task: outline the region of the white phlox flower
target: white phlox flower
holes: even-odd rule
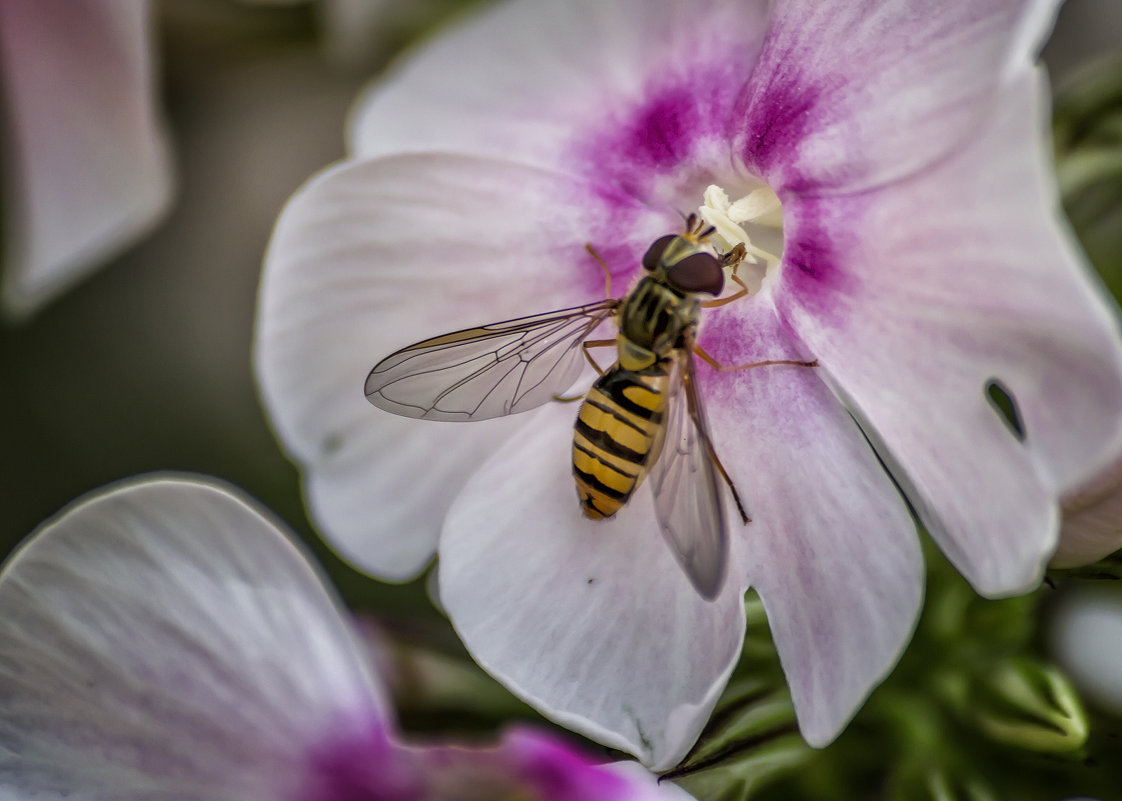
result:
[[[921,605],[924,569],[912,512],[977,591],[993,597],[1023,592],[1036,585],[1059,537],[1060,500],[1122,454],[1122,352],[1115,312],[1088,272],[1059,215],[1049,164],[1046,86],[1033,60],[1058,4],[1025,0],[939,4],[902,0],[862,3],[821,0],[516,0],[495,6],[420,47],[359,100],[348,128],[352,157],[311,180],[287,205],[270,245],[261,289],[255,360],[262,395],[280,440],[303,469],[308,506],[321,531],[350,562],[385,580],[409,580],[439,553],[440,601],[479,664],[551,718],[661,769],[677,763],[697,737],[738,657],[744,627],[743,592],[752,584],[763,600],[805,738],[818,747],[830,741],[900,656]],[[407,420],[370,408],[359,389],[371,367],[394,350],[446,332],[593,302],[604,296],[604,275],[586,244],[608,264],[617,296],[638,278],[643,253],[657,237],[680,232],[689,213],[700,213],[718,229],[717,249],[744,243],[751,257],[739,267],[751,296],[702,313],[699,344],[725,366],[784,359],[818,364],[720,372],[700,363],[698,381],[715,447],[748,509],[750,524],[732,523],[728,578],[712,603],[699,597],[660,536],[647,484],[608,522],[582,518],[570,474],[574,406],[553,402],[525,414],[466,425]],[[993,393],[1013,399],[1013,417],[999,412]]]
[[[349,621],[315,567],[291,538],[230,490],[202,480],[162,478],[133,481],[84,499],[38,530],[0,571],[0,797],[10,801],[63,797],[94,801],[135,801],[158,798],[198,801],[468,801],[477,799],[525,801],[688,801],[690,796],[670,782],[661,783],[635,762],[600,765],[554,736],[528,727],[511,729],[496,746],[467,748],[449,744],[409,745],[398,735],[380,678],[372,673]]]

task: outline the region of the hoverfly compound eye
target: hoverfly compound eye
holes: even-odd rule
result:
[[[667,273],[667,280],[675,288],[681,291],[693,293],[705,292],[715,296],[721,293],[724,283],[724,273],[720,260],[708,253],[700,252],[685,257],[668,268]]]
[[[647,250],[642,259],[642,265],[646,271],[652,272],[657,268],[662,257],[667,247],[677,236],[673,234],[659,237]]]

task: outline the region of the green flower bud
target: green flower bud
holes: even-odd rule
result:
[[[1038,752],[1065,753],[1081,748],[1085,744],[1089,731],[1087,716],[1074,689],[1063,674],[1056,668],[1028,658],[1018,657],[999,662],[975,687],[971,698],[972,704],[967,711],[979,729],[992,740],[1008,745]]]

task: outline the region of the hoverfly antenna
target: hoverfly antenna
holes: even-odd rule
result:
[[[716,230],[715,226],[709,226],[697,234],[697,238],[700,240],[704,240],[714,234]]]
[[[692,234],[698,226],[698,219],[696,213],[690,213],[685,219],[686,229],[688,234]]]

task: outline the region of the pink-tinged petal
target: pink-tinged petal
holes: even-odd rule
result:
[[[700,159],[725,172],[729,167],[728,131],[735,102],[751,70],[766,28],[766,3],[761,0],[700,0],[686,4],[672,0],[578,0],[562,3],[545,0],[519,0],[488,9],[424,47],[357,103],[351,120],[350,145],[354,153],[365,156],[430,149],[493,155],[621,182],[651,179],[652,170],[673,181],[673,167]]]
[[[1021,72],[1031,63],[1032,49],[1050,28],[1058,2],[1054,0],[1010,0],[934,4],[920,0],[865,0],[849,3],[812,0],[784,0],[774,3],[767,40],[744,96],[737,150],[746,164],[781,192],[825,193],[866,189],[908,175],[960,149],[986,113],[1007,72]]]
[[[553,735],[520,726],[507,732],[495,747],[429,746],[398,748],[398,764],[411,764],[416,779],[406,792],[386,793],[382,776],[369,772],[365,787],[378,789],[376,797],[358,792],[350,796],[332,796],[339,801],[360,801],[374,797],[391,801],[446,801],[450,799],[532,799],[536,801],[686,801],[692,797],[669,781],[661,785],[655,776],[636,763],[597,764],[587,755]]]
[[[646,483],[615,519],[594,522],[582,517],[571,472],[572,428],[577,407],[558,403],[537,411],[518,439],[503,446],[474,474],[451,509],[441,537],[440,586],[445,609],[470,652],[486,670],[552,719],[603,743],[629,751],[655,770],[670,768],[687,752],[704,724],[738,656],[744,628],[744,578],[731,570],[722,593],[713,603],[702,600],[662,539]]]
[[[7,798],[73,797],[98,801],[162,798],[203,799],[289,798],[311,770],[309,755],[327,733],[362,732],[386,725],[384,705],[336,604],[299,548],[258,512],[225,489],[190,479],[135,481],[85,499],[40,529],[15,555],[0,574],[0,784]]]
[[[734,525],[734,536],[742,541],[743,568],[762,599],[792,694],[802,734],[812,746],[823,746],[835,737],[879,681],[892,669],[910,636],[923,596],[923,562],[915,527],[907,507],[852,418],[823,382],[820,368],[778,365],[720,374],[700,364],[700,383],[717,452],[742,496],[753,522],[745,527]],[[765,360],[805,360],[807,355],[791,345],[772,307],[767,287],[759,296],[712,311],[702,331],[702,344],[723,364],[745,364]]]
[[[1063,516],[1059,543],[1049,563],[1051,567],[1066,568],[1090,564],[1122,548],[1122,459],[1083,486],[1063,498],[1062,507]]]
[[[1059,526],[1058,499],[1118,457],[1122,419],[1122,349],[1113,313],[1087,274],[1058,217],[1043,133],[1046,99],[1037,75],[1025,74],[1002,95],[986,125],[953,156],[899,184],[853,197],[793,200],[785,205],[787,247],[776,295],[777,306],[854,412],[940,546],[981,593],[998,596],[1034,586],[1055,544]],[[1023,441],[986,397],[991,381],[1013,396],[1024,432]]]
[[[3,304],[10,312],[26,314],[148,231],[165,213],[172,197],[173,183],[167,141],[155,103],[148,3],[111,0],[5,0],[0,6],[0,75],[7,104],[9,150],[5,159],[7,219]]]
[[[657,777],[635,762],[597,763],[584,754],[555,736],[520,727],[508,731],[495,751],[506,775],[516,778],[539,801],[649,801],[678,799],[684,801],[693,797],[670,781],[659,783]]]
[[[428,743],[413,746],[394,743],[383,728],[371,729],[365,739],[350,737],[342,741],[327,737],[318,752],[313,780],[298,797],[300,801],[444,801],[451,799],[533,799],[539,801],[687,801],[692,797],[671,782],[659,783],[658,778],[634,762],[603,764],[552,734],[522,726],[509,730],[495,746]]]
[[[645,247],[657,236],[680,227],[680,221],[654,215],[640,205],[567,176],[491,159],[423,154],[344,164],[315,178],[293,197],[278,223],[267,255],[259,302],[255,361],[262,397],[280,439],[304,470],[309,507],[323,533],[360,567],[380,577],[398,580],[413,577],[430,558],[447,508],[477,464],[526,423],[522,417],[464,424],[405,419],[369,405],[362,388],[371,367],[396,349],[443,333],[600,300],[604,295],[604,272],[584,247],[591,242],[610,264],[620,285],[634,272]]]

